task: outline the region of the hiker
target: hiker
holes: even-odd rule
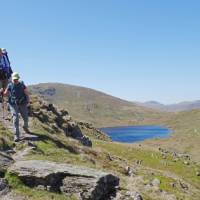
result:
[[[19,80],[20,78],[19,74],[16,72],[15,71],[12,75],[12,82],[9,83],[4,93],[2,88],[1,91],[4,95],[8,95],[8,99],[10,110],[12,114],[14,129],[14,133],[15,133],[14,137],[14,141],[17,142],[20,140],[19,120],[19,113],[20,113],[23,119],[24,123],[23,128],[26,133],[30,133],[29,129],[28,128],[28,107],[27,107],[29,103],[29,94],[27,88],[23,82]]]
[[[7,59],[3,52],[3,51],[0,47],[0,85],[1,83],[0,88],[6,89],[4,88],[6,88],[8,83],[9,69],[10,64],[9,64]]]
[[[8,84],[9,81],[10,83],[10,78],[12,73],[12,69],[10,63],[10,62],[7,51],[5,50],[7,49],[0,48],[0,88],[4,88],[2,89],[5,90]],[[9,110],[8,109],[7,103],[7,98],[5,101],[3,95],[1,95],[1,99],[0,100],[2,103],[3,119],[8,119],[6,118],[5,117],[5,111]],[[2,92],[1,94],[3,94]],[[6,107],[7,109],[5,109]]]
[[[7,74],[7,79],[9,80],[10,79],[13,72],[12,70],[10,61],[8,55],[7,50],[4,48],[0,49],[2,50],[5,60],[5,62],[7,66],[7,71],[8,69]]]

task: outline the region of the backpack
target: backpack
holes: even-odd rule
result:
[[[24,90],[26,87],[22,81],[21,81],[16,85],[13,83],[9,83],[8,88],[9,93],[10,91],[9,102],[12,105],[22,105],[27,103],[27,97],[25,93],[24,94]]]
[[[7,78],[8,80],[11,76],[13,72],[12,70],[10,61],[8,55],[7,51],[6,51],[2,54],[6,57],[3,57],[6,59],[5,62],[7,66]]]
[[[6,80],[7,78],[7,73],[3,70],[4,69],[0,67],[0,80]]]
[[[4,80],[8,79],[9,66],[6,66],[6,64],[7,64],[5,55],[3,55],[0,59],[0,80]]]

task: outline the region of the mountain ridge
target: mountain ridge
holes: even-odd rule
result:
[[[68,110],[75,119],[81,120],[85,120],[93,124],[98,127],[114,126],[127,125],[132,125],[140,123],[153,123],[153,121],[163,117],[167,117],[169,114],[149,108],[144,107],[132,102],[116,97],[110,95],[105,93],[88,88],[58,83],[44,83],[40,84],[34,85],[29,86],[31,92],[38,95],[47,101],[55,104]]]
[[[143,103],[137,102],[135,102],[136,104],[150,108],[155,109],[162,111],[170,112],[174,112],[187,111],[195,109],[200,109],[200,100],[195,100],[193,101],[184,101],[179,103],[171,104],[163,104],[159,102],[155,101],[148,101]]]

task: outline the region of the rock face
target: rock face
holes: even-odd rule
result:
[[[3,153],[0,153],[0,173],[2,173],[4,171],[14,162],[12,158],[9,156]]]
[[[91,141],[87,136],[83,135],[83,134],[78,126],[75,122],[68,122],[68,129],[69,130],[65,131],[66,136],[69,136],[80,141],[83,145],[91,147],[92,146],[92,142]]]
[[[90,139],[82,133],[78,125],[80,125],[79,124],[71,119],[71,117],[67,111],[62,109],[58,109],[55,105],[45,102],[35,97],[35,100],[33,97],[33,101],[30,106],[29,111],[30,116],[32,116],[36,118],[44,124],[46,124],[49,128],[48,132],[52,132],[59,131],[64,132],[65,136],[71,137],[81,142],[83,145],[91,147],[92,143]],[[38,102],[36,103],[32,103],[34,102]]]
[[[111,195],[115,194],[116,188],[119,184],[119,178],[111,174],[106,173],[92,169],[75,166],[64,164],[59,164],[52,162],[44,161],[30,160],[28,161],[19,161],[17,162],[9,168],[9,172],[18,176],[21,181],[26,185],[30,187],[36,187],[45,189],[51,191],[57,192],[61,192],[67,195],[76,194],[79,198],[83,200],[102,200],[109,199]]]

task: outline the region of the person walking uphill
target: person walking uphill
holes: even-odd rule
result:
[[[12,70],[10,62],[7,51],[5,50],[7,49],[0,48],[0,88],[4,88],[2,89],[5,90],[7,86],[10,81],[11,74],[13,73]],[[1,97],[0,101],[2,102],[2,109],[3,119],[7,119],[5,117],[5,111],[7,111],[8,110],[4,108],[7,108],[7,98],[5,101],[3,97],[3,92],[1,93]]]
[[[10,65],[10,63],[7,52],[5,49],[0,48],[0,84],[1,84],[0,88],[4,88],[4,89],[6,88],[12,73],[12,69]]]
[[[28,128],[28,109],[27,105],[29,104],[29,96],[27,88],[23,82],[18,80],[20,79],[20,77],[18,73],[14,72],[12,75],[12,82],[8,84],[8,85],[4,93],[4,95],[8,95],[8,100],[10,108],[10,110],[12,114],[14,129],[15,134],[14,137],[14,141],[17,142],[20,140],[19,120],[19,112],[23,118],[24,124],[23,128],[26,133],[30,133],[29,129]]]

